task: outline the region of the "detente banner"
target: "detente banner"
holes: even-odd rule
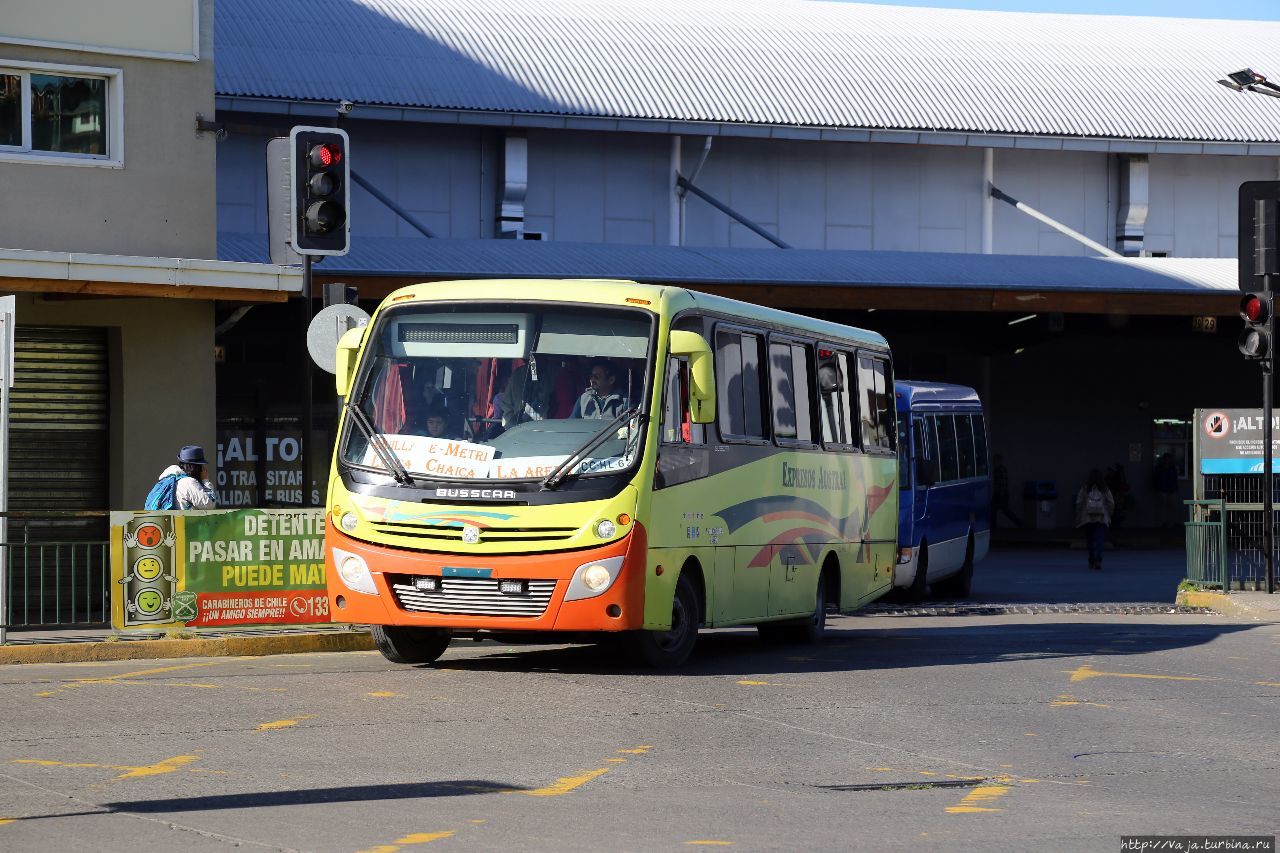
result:
[[[247,509],[228,511],[149,512],[112,512],[111,522],[112,627],[118,630],[288,625],[329,623],[324,560],[324,511],[320,509]]]

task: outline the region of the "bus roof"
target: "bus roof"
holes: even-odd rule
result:
[[[789,328],[807,335],[836,342],[849,342],[887,349],[888,345],[884,337],[874,332],[728,298],[666,285],[654,285],[615,279],[489,279],[428,282],[404,287],[392,292],[382,303],[387,306],[394,300],[459,300],[472,301],[485,299],[580,302],[631,307],[639,305],[653,311],[672,315],[687,309],[694,308],[747,321]]]
[[[971,387],[953,384],[920,381],[898,380],[894,383],[899,412],[915,409],[977,408],[982,406],[978,393]]]

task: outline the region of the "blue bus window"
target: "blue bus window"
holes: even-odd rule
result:
[[[821,429],[823,444],[848,446],[856,444],[853,429],[852,403],[848,387],[849,375],[847,354],[820,349],[817,372]]]
[[[917,466],[929,472],[929,480],[936,483],[940,478],[938,445],[935,425],[932,417],[914,419],[917,427],[915,434],[916,440]],[[926,478],[919,478],[922,482]]]
[[[973,417],[973,427],[978,477],[989,475],[988,449],[984,415],[976,413]]]
[[[741,438],[763,438],[765,434],[762,413],[761,377],[759,365],[760,343],[758,336],[726,330],[717,333],[717,358],[719,370],[718,384],[719,388],[721,432],[726,436]]]
[[[959,461],[959,475],[962,480],[976,476],[975,452],[974,450],[973,432],[970,415],[966,414],[955,414],[954,420]]]
[[[935,415],[933,418],[938,437],[940,472],[939,482],[958,480],[959,476],[959,469],[956,439],[952,415]]]

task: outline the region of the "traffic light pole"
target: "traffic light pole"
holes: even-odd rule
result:
[[[314,507],[312,496],[312,447],[313,391],[312,362],[303,347],[302,376],[303,398],[301,425],[300,459],[302,472],[302,507]],[[303,256],[302,328],[304,341],[310,325],[313,313],[312,296],[312,274],[313,258],[309,254]]]

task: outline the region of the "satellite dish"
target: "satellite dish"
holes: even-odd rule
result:
[[[307,346],[309,354],[317,366],[332,374],[336,373],[336,349],[339,338],[350,329],[359,328],[368,325],[370,315],[356,305],[346,304],[334,304],[323,309],[314,316],[308,328],[307,337]]]

